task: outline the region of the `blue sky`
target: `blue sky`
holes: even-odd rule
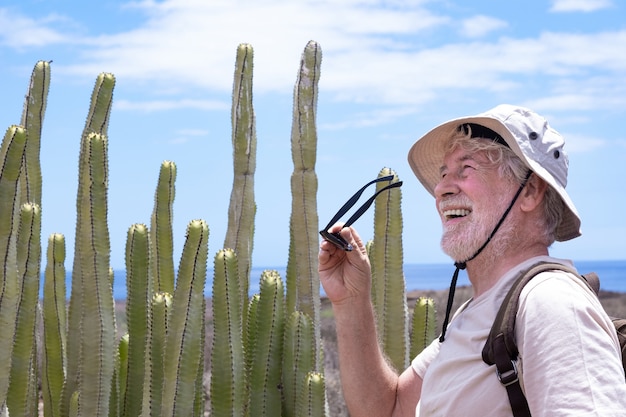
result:
[[[283,266],[287,262],[291,200],[289,181],[293,168],[290,149],[293,88],[302,51],[310,39],[319,42],[323,53],[318,110],[318,210],[322,226],[351,194],[385,167],[391,167],[403,181],[404,258],[407,263],[450,262],[439,248],[440,226],[432,197],[423,190],[408,167],[405,155],[413,142],[432,127],[451,118],[479,113],[501,103],[521,104],[542,113],[566,138],[570,161],[569,191],[583,220],[583,237],[553,246],[552,254],[577,260],[625,259],[626,219],[614,214],[625,204],[623,179],[626,175],[626,4],[617,0],[494,1],[488,0],[399,1],[351,0],[328,1],[244,0],[84,1],[7,0],[0,7],[0,127],[4,129],[19,122],[31,71],[37,60],[52,60],[52,78],[42,139],[43,199],[43,242],[53,231],[66,234],[69,268],[73,247],[79,142],[93,85],[99,72],[112,72],[117,78],[109,130],[109,220],[112,267],[123,268],[126,232],[133,223],[149,223],[160,163],[170,159],[178,165],[174,231],[177,263],[189,220],[203,218],[210,224],[209,257],[223,246],[232,179],[230,109],[233,72],[237,45],[248,42],[254,49],[254,100],[257,124],[256,221],[254,260],[255,266]],[[372,217],[364,216],[356,225],[365,239],[372,238]]]

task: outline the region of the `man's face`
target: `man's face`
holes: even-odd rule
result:
[[[441,170],[441,178],[435,189],[436,202],[443,228],[441,243],[442,249],[456,261],[464,261],[472,257],[486,241],[505,211],[518,187],[512,180],[506,179],[498,172],[498,167],[489,161],[484,152],[471,152],[458,148],[445,156]],[[511,222],[505,222],[494,237],[502,243],[511,236]]]

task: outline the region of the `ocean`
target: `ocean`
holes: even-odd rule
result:
[[[448,288],[455,267],[451,264],[405,264],[404,271],[407,290],[439,290]],[[580,273],[595,272],[599,275],[602,290],[626,293],[626,260],[616,260],[604,261],[574,261]],[[285,275],[285,267],[254,267],[251,272],[250,289],[250,294],[258,293],[259,289],[259,281],[263,270],[277,270],[284,279]],[[116,270],[114,274],[114,299],[125,299],[126,293],[125,270]],[[207,281],[205,287],[205,296],[211,296],[213,270],[208,270],[207,275]],[[465,271],[461,271],[458,281],[458,286],[470,285]],[[70,283],[71,277],[68,273],[67,291],[68,297],[70,293]]]

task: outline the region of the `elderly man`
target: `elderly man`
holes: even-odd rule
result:
[[[566,189],[568,162],[563,139],[542,117],[525,108],[501,105],[480,115],[452,120],[433,129],[414,144],[409,153],[409,162],[418,179],[434,197],[443,228],[441,247],[455,262],[456,270],[466,268],[474,296],[461,307],[444,327],[442,335],[413,360],[411,366],[399,376],[388,364],[379,347],[370,295],[371,277],[365,246],[355,229],[337,224],[329,231],[337,233],[356,250],[346,251],[326,240],[321,243],[319,257],[320,279],[335,313],[343,391],[351,416],[477,416],[513,416],[506,389],[498,380],[493,367],[483,363],[481,353],[497,312],[518,273],[541,261],[571,265],[570,261],[549,257],[548,247],[554,242],[572,239],[580,235],[580,219]],[[577,277],[562,271],[547,271],[539,274],[526,285],[520,296],[515,337],[520,352],[517,364],[522,388],[533,416],[626,416],[626,387],[615,330],[594,293]]]

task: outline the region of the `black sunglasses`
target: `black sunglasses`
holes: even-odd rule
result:
[[[329,230],[344,214],[354,206],[367,187],[378,182],[389,181],[393,180],[394,175],[387,176],[378,178],[369,182],[356,192],[340,209],[324,229],[319,232],[324,239],[334,244],[345,251],[353,251],[353,246],[346,241],[338,232],[331,233]],[[377,196],[389,189],[399,187],[402,185],[402,181],[397,181],[399,182],[392,183],[382,188],[366,201],[345,223],[343,227],[349,227],[365,213],[374,201]]]

